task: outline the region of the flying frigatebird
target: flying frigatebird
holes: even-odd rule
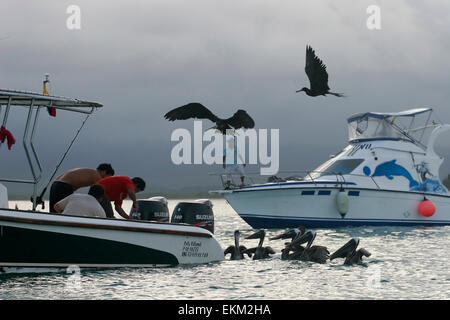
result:
[[[222,119],[213,114],[208,108],[199,103],[190,103],[183,106],[174,109],[165,114],[164,118],[168,119],[170,121],[180,120],[184,120],[192,118],[204,119],[208,119],[216,124],[213,128],[217,129],[219,131],[225,135],[227,130],[234,130],[242,128],[248,129],[249,128],[254,128],[255,124],[253,119],[250,117],[246,111],[240,109],[234,113],[232,117],[226,119]]]
[[[329,92],[330,89],[328,85],[328,74],[326,70],[326,65],[316,56],[314,51],[311,46],[307,45],[306,50],[306,58],[305,71],[309,79],[310,83],[310,88],[303,87],[303,88],[296,91],[297,93],[303,91],[309,96],[314,97],[321,95],[325,96],[326,94],[330,94],[339,97],[344,97],[343,93],[339,93]]]

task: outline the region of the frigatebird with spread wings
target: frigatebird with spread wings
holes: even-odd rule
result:
[[[328,85],[328,74],[326,70],[326,65],[315,54],[315,52],[309,44],[306,48],[306,60],[305,71],[309,79],[310,83],[310,88],[303,87],[303,88],[296,91],[297,93],[303,91],[309,96],[314,97],[322,95],[330,94],[339,97],[344,97],[343,93],[339,93],[329,92],[330,89]]]
[[[227,130],[234,130],[242,128],[248,129],[249,128],[254,128],[255,124],[253,119],[250,117],[246,111],[240,109],[234,113],[232,117],[226,119],[222,119],[213,114],[208,108],[199,103],[190,103],[183,106],[174,109],[166,113],[164,117],[170,121],[180,120],[184,120],[192,118],[204,119],[208,119],[216,124],[213,128],[217,129],[219,131],[225,135]]]

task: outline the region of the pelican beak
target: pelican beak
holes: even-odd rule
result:
[[[353,252],[355,251],[359,244],[359,238],[353,238],[350,240],[335,252],[330,256],[330,261],[336,258],[345,258]]]
[[[246,237],[244,238],[247,239],[258,239],[262,238],[265,234],[265,233],[264,229],[262,229],[254,233],[253,234]]]
[[[274,237],[269,238],[269,240],[272,240],[285,239],[283,238],[284,234],[279,234],[281,235],[278,235]]]
[[[366,250],[367,249],[362,248],[358,250],[365,256],[368,257],[372,256],[371,255],[371,253]]]
[[[276,236],[269,238],[269,240],[273,240],[284,239],[293,238],[291,237],[295,236],[295,231],[292,229],[287,231],[286,232]]]
[[[309,249],[311,245],[315,238],[316,234],[314,231],[309,230],[303,234],[301,234],[299,233],[298,235],[292,242],[293,245],[300,245],[304,243],[308,242],[307,248]]]
[[[273,240],[284,239],[292,238],[296,236],[304,234],[306,231],[306,229],[302,226],[300,226],[300,227],[292,229],[289,230],[284,233],[270,238],[269,240]]]
[[[269,238],[269,240],[274,240],[283,239],[283,237],[284,233],[282,234],[280,234],[277,236]]]

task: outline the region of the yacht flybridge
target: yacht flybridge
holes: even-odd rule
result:
[[[0,183],[0,271],[9,267],[66,267],[72,265],[83,267],[132,267],[171,266],[181,264],[197,264],[223,260],[223,251],[211,232],[202,228],[183,224],[160,223],[143,221],[84,217],[48,213],[36,211],[38,202],[37,186],[41,180],[42,168],[34,140],[41,109],[51,108],[53,116],[55,111],[72,112],[89,115],[103,106],[98,103],[69,98],[20,91],[0,90],[0,116],[3,115],[2,127],[3,141],[8,140],[9,147],[20,147],[13,144],[15,139],[7,128],[9,114],[17,107],[24,107],[28,109],[25,127],[23,134],[23,146],[31,172],[32,178],[28,180],[0,177],[1,182],[28,184],[33,185],[33,205],[30,211],[10,209],[8,203],[7,188]],[[0,153],[9,151],[0,143]],[[8,169],[3,167],[2,176]]]
[[[361,225],[441,225],[450,224],[450,194],[439,178],[439,169],[444,159],[437,155],[434,148],[435,141],[441,133],[450,129],[450,125],[436,122],[431,108],[419,108],[395,113],[385,113],[371,112],[356,114],[348,118],[349,144],[345,149],[314,170],[295,177],[283,179],[272,176],[270,182],[255,184],[218,191],[240,216],[254,228],[276,228],[295,227],[302,225],[309,227],[327,227]]]

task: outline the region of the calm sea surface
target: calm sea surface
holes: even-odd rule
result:
[[[74,282],[74,274],[65,271],[30,274],[0,274],[0,299],[450,299],[450,227],[355,227],[332,229],[316,229],[317,235],[315,244],[326,245],[332,253],[352,237],[360,237],[360,245],[373,253],[361,266],[342,266],[342,258],[323,264],[294,261],[282,261],[279,256],[284,241],[265,241],[278,252],[272,259],[255,261],[250,260],[230,261],[187,267],[127,269],[119,269],[96,271],[82,270]],[[243,237],[252,233],[252,228],[244,222],[224,200],[213,200],[215,219],[215,236],[224,249],[233,242],[233,230],[240,229]],[[29,208],[29,202],[11,201],[10,206],[17,203],[21,209]],[[240,240],[247,247],[255,246],[259,240]],[[168,209],[172,210],[179,200],[170,200]],[[268,238],[281,230],[268,230]],[[132,205],[129,200],[124,205],[127,212]]]

